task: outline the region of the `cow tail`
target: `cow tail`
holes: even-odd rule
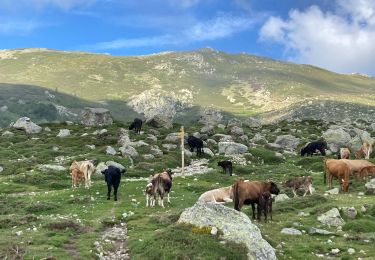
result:
[[[327,179],[327,174],[326,173],[327,169],[326,162],[328,160],[324,160],[324,184],[328,183],[327,182],[326,177]]]
[[[240,211],[239,206],[239,181],[236,181],[232,186],[233,197],[234,205],[234,209],[238,211]]]

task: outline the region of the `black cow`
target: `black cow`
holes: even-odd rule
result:
[[[325,150],[327,149],[327,145],[326,141],[322,140],[318,140],[320,141],[315,141],[307,144],[304,148],[301,149],[301,156],[303,156],[306,154],[312,156],[317,150],[319,151],[321,155],[325,156],[326,154]]]
[[[218,162],[218,166],[221,166],[223,170],[223,172],[225,175],[228,171],[231,177],[232,175],[232,162],[228,160],[223,160],[225,161],[220,161]]]
[[[125,169],[121,170],[120,169],[116,167],[111,165],[112,166],[108,166],[108,168],[100,172],[105,175],[105,180],[107,184],[108,193],[107,194],[107,200],[110,200],[110,196],[112,185],[114,188],[114,200],[117,201],[117,194],[118,188],[120,184],[121,178],[121,174],[125,172],[126,171]]]
[[[197,156],[199,156],[203,154],[204,153],[203,148],[203,141],[200,139],[194,136],[188,136],[188,137],[187,141],[191,152],[194,152],[194,148],[196,148]]]
[[[141,134],[140,133],[143,122],[141,119],[137,118],[136,117],[129,127],[129,130],[133,130],[134,128],[135,133]]]

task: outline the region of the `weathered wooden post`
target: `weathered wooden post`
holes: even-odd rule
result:
[[[184,126],[181,126],[180,132],[181,138],[181,151],[182,161],[181,170],[181,174],[184,178]]]

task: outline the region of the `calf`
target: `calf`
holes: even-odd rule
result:
[[[252,208],[253,217],[255,220],[255,204],[258,204],[258,210],[257,215],[259,221],[261,213],[259,209],[259,198],[260,198],[262,193],[267,191],[273,194],[279,194],[280,191],[275,183],[271,182],[247,181],[242,180],[238,180],[232,185],[233,193],[234,209],[240,211],[243,205],[251,204]]]
[[[366,180],[367,181],[369,175],[371,176],[375,176],[375,166],[366,166],[361,169],[360,170],[358,173],[359,178],[363,180]]]
[[[188,137],[187,141],[191,152],[194,152],[194,149],[196,149],[197,156],[199,156],[203,154],[204,153],[203,148],[203,141],[200,139],[194,136],[188,136]]]
[[[149,205],[154,208],[155,204],[152,198],[153,198],[154,192],[154,186],[152,182],[151,182],[146,185],[145,193],[146,195],[146,207],[148,207]]]
[[[332,181],[333,177],[335,177],[339,180],[340,184],[340,187],[342,191],[347,192],[349,189],[350,181],[349,183],[349,178],[351,170],[350,169],[347,163],[344,162],[344,160],[328,159],[327,158],[324,162],[324,178],[326,179],[327,178],[329,184],[329,188],[332,188]],[[326,184],[326,180],[324,181]]]
[[[232,186],[228,186],[230,187],[225,187],[211,190],[207,191],[201,195],[198,199],[198,201],[211,202],[223,204],[228,202],[232,202],[233,194],[232,190]]]
[[[121,170],[118,168],[114,166],[110,165],[108,168],[100,172],[105,175],[105,181],[107,184],[107,191],[108,189],[107,196],[107,200],[110,200],[111,189],[113,185],[114,191],[114,200],[117,201],[117,194],[118,188],[120,184],[121,178],[121,174],[125,172],[125,169]]]
[[[143,122],[141,119],[137,118],[135,118],[129,127],[129,130],[133,130],[134,128],[135,133],[141,134],[140,133]]]
[[[164,209],[164,196],[167,192],[168,199],[168,203],[170,203],[170,199],[169,195],[172,185],[172,171],[169,169],[161,173],[155,174],[151,182],[153,186],[153,198],[154,202],[153,203],[153,207],[155,204],[156,196],[159,195],[158,205],[162,206]]]
[[[326,141],[322,140],[318,140],[318,141],[311,142],[301,149],[301,156],[303,156],[306,154],[308,157],[309,155],[312,156],[317,150],[319,151],[321,155],[325,156],[326,154],[325,150],[327,149],[327,145]]]
[[[372,148],[372,144],[367,141],[365,141],[360,148],[355,154],[355,155],[357,159],[362,158],[364,158],[368,160],[373,149]]]
[[[84,173],[75,168],[73,168],[71,172],[70,173],[70,174],[72,178],[72,188],[74,188],[78,187],[80,183],[84,183],[85,179],[84,177]]]
[[[232,172],[233,168],[232,166],[232,162],[228,160],[223,160],[225,161],[220,161],[218,162],[218,166],[221,166],[223,170],[223,172],[225,175],[228,171],[229,173],[229,175],[232,176]]]
[[[72,172],[75,170],[79,171],[79,172],[83,173],[85,182],[85,187],[88,188],[91,186],[91,177],[92,173],[95,169],[93,162],[89,160],[84,160],[86,161],[73,161],[73,162],[70,167],[70,171]]]
[[[263,211],[265,220],[267,223],[267,214],[270,213],[270,217],[272,221],[272,196],[270,192],[268,191],[266,191],[262,193],[259,199],[258,211]]]
[[[348,148],[340,148],[339,154],[338,155],[338,159],[350,159],[351,153],[350,149]]]
[[[312,193],[312,177],[310,176],[304,176],[300,177],[297,177],[291,180],[287,180],[284,184],[284,187],[291,188],[295,197],[297,196],[296,191],[301,188],[303,188],[305,192],[303,196],[305,196],[309,190],[311,195]]]

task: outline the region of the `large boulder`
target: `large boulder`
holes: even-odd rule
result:
[[[248,117],[250,118],[247,118],[243,121],[243,125],[251,128],[260,128],[262,125],[261,121],[258,119],[252,117]]]
[[[280,135],[282,136],[277,136],[277,137],[274,143],[279,146],[284,150],[294,151],[296,149],[300,142],[300,139],[291,135]]]
[[[372,179],[368,182],[365,184],[366,190],[367,188],[367,193],[374,194],[375,194],[375,178]]]
[[[165,116],[161,114],[156,114],[158,115],[155,115],[151,118],[147,119],[146,122],[147,124],[153,127],[159,128],[163,128],[162,127],[167,129],[172,128],[173,124],[172,122],[172,118],[167,116]]]
[[[23,130],[28,134],[36,134],[41,132],[42,131],[42,127],[39,126],[31,121],[30,118],[26,117],[21,117],[23,118],[19,118],[12,126],[14,128],[19,130]]]
[[[113,120],[108,109],[102,108],[95,108],[85,107],[81,114],[81,123],[86,126],[96,126],[111,125],[113,122]]]
[[[351,140],[351,137],[349,133],[347,133],[344,129],[340,128],[336,128],[332,129],[332,128],[324,132],[322,136],[327,143],[328,147],[331,151],[335,153],[338,152],[341,147],[346,147]]]
[[[222,239],[237,243],[243,243],[246,247],[248,251],[248,259],[255,259],[266,260],[276,259],[275,251],[269,243],[262,238],[259,228],[253,224],[246,214],[224,206],[220,204],[200,202],[198,202],[191,207],[184,210],[179,219],[178,223],[190,224],[202,228],[217,228],[222,234]]]
[[[166,136],[165,141],[169,143],[177,144],[181,144],[181,134],[178,132],[174,132],[176,133],[171,133]]]
[[[128,156],[132,158],[135,158],[139,156],[138,152],[137,151],[134,147],[130,146],[125,146],[127,147],[120,147],[119,150],[124,157]]]
[[[232,126],[242,127],[242,121],[236,118],[233,118],[229,120],[227,126],[229,128],[234,127]]]
[[[234,135],[240,136],[244,135],[244,131],[241,127],[235,126],[234,125],[231,129],[231,134]]]
[[[248,151],[248,147],[245,145],[240,143],[230,142],[219,142],[218,145],[219,149],[219,153],[223,153],[226,155],[240,154],[245,153]]]
[[[205,107],[205,108],[201,110],[199,122],[200,122],[206,125],[217,126],[223,119],[223,115],[221,111],[221,110],[211,107]]]
[[[58,135],[57,133],[57,137],[63,138],[66,137],[70,136],[71,134],[69,129],[60,129]]]
[[[339,226],[343,226],[345,223],[343,219],[341,217],[338,209],[336,208],[332,208],[332,209],[323,214],[319,216],[318,217],[318,221],[319,221],[324,224],[330,226],[335,226],[335,227]]]

